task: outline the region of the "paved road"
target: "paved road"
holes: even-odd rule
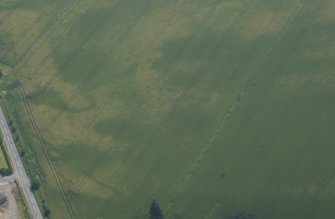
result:
[[[18,183],[22,190],[26,200],[31,213],[34,219],[43,219],[41,212],[37,204],[34,194],[31,192],[30,187],[31,184],[20,158],[19,154],[15,145],[14,141],[4,114],[2,109],[0,106],[0,127],[2,134],[4,138],[8,153],[11,160],[12,165],[15,177],[18,182]]]

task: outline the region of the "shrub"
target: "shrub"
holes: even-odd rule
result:
[[[11,168],[1,168],[0,171],[0,175],[5,176],[9,176],[13,174],[13,172]]]
[[[36,191],[40,188],[40,184],[39,180],[35,179],[34,179],[31,184],[31,190],[32,192]]]
[[[51,212],[52,211],[48,208],[44,207],[44,211],[43,209],[44,212],[43,215],[48,218],[50,216]]]
[[[151,203],[150,208],[149,215],[150,213],[150,219],[164,219],[162,212],[157,202],[155,201],[157,200],[153,200]]]
[[[20,155],[22,158],[25,154],[25,151],[23,149],[20,153]]]

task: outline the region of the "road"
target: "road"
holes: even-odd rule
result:
[[[34,195],[31,191],[30,188],[31,184],[29,179],[27,175],[21,160],[17,149],[15,144],[7,122],[5,116],[1,107],[0,108],[0,127],[2,134],[4,138],[5,144],[7,148],[8,154],[10,158],[13,169],[14,175],[19,185],[20,186],[29,208],[32,215],[34,219],[43,219],[43,217],[40,210],[38,206]]]

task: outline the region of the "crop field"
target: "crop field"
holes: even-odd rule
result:
[[[51,210],[51,218],[105,219],[147,218],[151,201],[155,199],[167,219],[222,219],[245,218],[252,219],[335,218],[335,186],[335,61],[335,1],[330,0],[79,0],[46,1],[42,0],[1,0],[0,5],[0,63],[8,68],[0,84],[5,99],[13,105],[19,118],[25,144],[35,152],[40,167],[39,176],[43,181],[39,196]]]

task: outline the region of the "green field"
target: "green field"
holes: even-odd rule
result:
[[[156,199],[167,219],[234,218],[244,214],[247,219],[294,219],[298,218],[323,219],[335,217],[335,163],[334,159],[335,145],[335,40],[335,2],[331,0],[92,0],[62,0],[56,1],[34,0],[1,0],[0,5],[0,62],[11,68],[0,85],[8,93],[3,98],[15,108],[24,138],[22,142],[32,147],[41,168],[40,177],[44,179],[39,196],[51,210],[51,218],[108,219],[147,218],[151,200]]]

